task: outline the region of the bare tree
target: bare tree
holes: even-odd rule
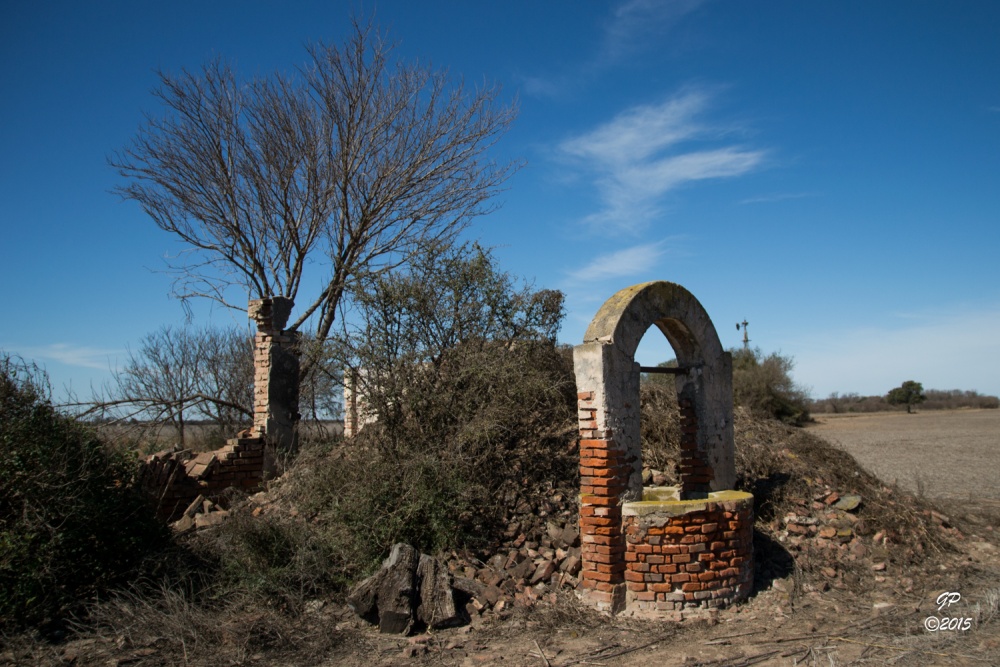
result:
[[[226,329],[209,328],[193,331],[193,337],[197,346],[202,350],[196,383],[200,400],[196,404],[197,413],[220,426],[223,431],[231,435],[251,422],[253,417],[254,365],[254,340],[248,329],[231,327]]]
[[[289,328],[299,331],[309,322],[316,340],[326,340],[350,282],[358,276],[383,272],[405,263],[415,249],[427,241],[451,239],[476,216],[492,210],[491,199],[518,164],[493,162],[486,153],[515,119],[515,107],[501,104],[499,88],[454,85],[446,74],[419,64],[394,63],[392,48],[371,24],[354,21],[352,36],[340,47],[322,44],[310,47],[308,63],[292,75],[277,74],[243,81],[221,60],[210,61],[200,73],[164,74],[156,94],[168,111],[164,118],[149,116],[131,143],[108,160],[128,182],[116,191],[126,199],[136,201],[160,228],[179,237],[190,249],[170,265],[177,274],[174,291],[180,298],[205,297],[242,310],[246,301],[232,302],[231,287],[244,288],[250,297],[287,296],[299,307]],[[307,374],[314,361],[307,359],[302,372]]]
[[[166,326],[142,339],[136,352],[130,352],[124,366],[116,372],[111,383],[90,401],[68,406],[84,408],[81,416],[100,416],[118,421],[139,419],[150,424],[169,424],[174,427],[181,443],[185,444],[185,425],[191,418],[209,419],[231,435],[241,426],[250,423],[253,415],[253,340],[247,331],[234,327],[227,330],[178,328]]]

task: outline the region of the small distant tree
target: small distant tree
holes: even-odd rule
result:
[[[887,402],[892,405],[906,405],[907,413],[912,413],[912,407],[926,400],[926,396],[923,393],[923,388],[921,383],[910,380],[907,380],[900,386],[889,391],[886,397]]]

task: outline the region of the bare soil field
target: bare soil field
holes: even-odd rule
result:
[[[956,410],[952,411],[926,411],[908,415],[904,412],[822,415],[816,417],[817,423],[808,427],[809,431],[842,448],[852,455],[867,469],[888,483],[894,482],[916,494],[936,499],[991,501],[1000,505],[1000,410]]]

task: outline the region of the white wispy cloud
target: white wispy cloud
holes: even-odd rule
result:
[[[819,196],[815,193],[806,192],[804,193],[782,193],[752,197],[741,200],[739,204],[774,203],[783,201],[815,197]]]
[[[597,257],[583,267],[569,273],[570,279],[576,282],[595,282],[615,278],[621,278],[637,275],[649,270],[656,265],[665,252],[665,240],[657,243],[637,245]]]
[[[674,31],[678,22],[685,16],[703,4],[705,0],[626,0],[609,6],[609,14],[603,17],[600,38],[587,43],[590,49],[561,70],[513,74],[522,93],[529,96],[556,98],[568,95],[597,76],[604,75],[611,69],[630,59],[642,56],[643,52],[663,47],[667,34]]]
[[[654,44],[684,16],[703,4],[703,0],[627,0],[616,7],[610,20],[605,26],[602,47],[598,59],[615,61],[620,60]]]
[[[752,170],[763,161],[764,151],[729,145],[721,148],[680,150],[683,143],[695,140],[710,139],[724,133],[721,128],[702,122],[711,96],[704,90],[688,90],[657,105],[641,105],[626,110],[608,122],[586,133],[563,141],[558,147],[559,154],[575,163],[578,168],[590,174],[603,202],[603,208],[584,220],[593,225],[605,225],[621,231],[636,231],[658,213],[662,197],[685,183],[699,180],[737,176]]]
[[[12,346],[18,353],[27,358],[52,361],[73,366],[106,370],[109,366],[109,359],[123,352],[118,350],[98,348],[70,343],[55,343],[43,346]]]

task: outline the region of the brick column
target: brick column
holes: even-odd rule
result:
[[[284,449],[293,449],[297,443],[295,427],[299,419],[298,408],[299,364],[297,347],[298,333],[283,331],[294,302],[284,296],[250,300],[248,316],[256,322],[258,330],[255,337],[255,372],[253,437],[265,438],[269,445]]]
[[[581,478],[580,525],[582,564],[580,587],[583,598],[598,608],[616,613],[622,609],[625,601],[624,572],[625,538],[622,528],[621,494],[625,492],[633,468],[626,451],[615,443],[609,432],[597,430],[594,392],[580,392],[578,396],[580,435],[580,474]]]
[[[714,471],[710,463],[699,449],[698,436],[699,424],[695,405],[691,398],[682,395],[678,400],[680,415],[681,437],[680,447],[681,453],[681,459],[679,463],[680,483],[680,499],[704,498],[708,496],[711,482],[714,478]]]

